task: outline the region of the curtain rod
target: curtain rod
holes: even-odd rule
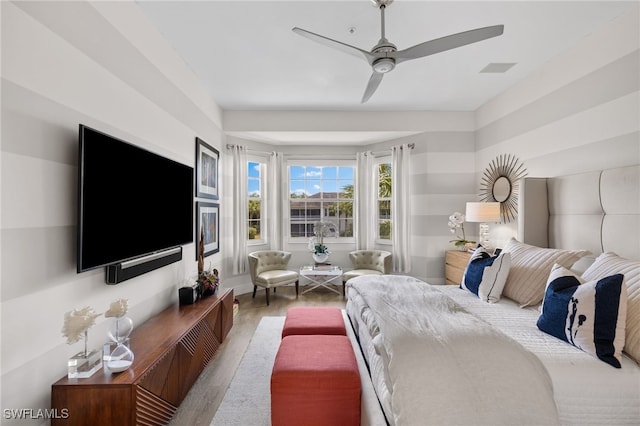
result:
[[[371,154],[375,156],[380,155],[386,154],[390,154],[391,153],[391,149],[387,149],[389,150],[379,151],[372,151]],[[411,144],[407,144],[407,145],[410,149],[414,149],[415,147],[415,143],[409,143]]]
[[[255,150],[247,148],[247,153],[258,154],[265,155],[269,155],[267,156],[273,155],[273,152],[270,152]],[[231,144],[226,144],[226,148],[228,149],[232,149],[237,145]]]
[[[285,154],[286,156],[291,157],[303,156],[304,157],[325,156],[328,154]],[[272,156],[274,152],[269,152],[250,149],[247,148],[247,153],[259,154]],[[375,156],[379,155],[388,154],[392,151],[390,149],[382,151],[374,151],[370,153]],[[226,149],[232,149],[237,145],[231,144],[226,144]],[[414,149],[416,144],[411,143],[407,145],[410,149]],[[347,158],[352,158],[350,154],[338,155]]]

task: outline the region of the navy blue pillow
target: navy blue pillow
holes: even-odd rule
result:
[[[494,303],[499,301],[507,278],[510,267],[510,253],[501,253],[501,249],[496,249],[493,256],[488,253],[482,246],[478,246],[471,257],[464,273],[460,288],[465,289],[476,295],[485,302]]]
[[[563,267],[555,264],[550,274],[542,306],[542,313],[537,322],[538,329],[573,345],[615,367],[620,368],[621,353],[625,340],[626,307],[627,291],[623,274],[617,274],[584,283],[575,274]]]

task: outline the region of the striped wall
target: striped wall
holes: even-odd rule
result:
[[[185,246],[182,261],[114,286],[105,285],[103,268],[77,275],[75,242],[76,228],[77,142],[78,124],[83,123],[190,166],[194,164],[196,135],[218,148],[221,143],[221,113],[198,81],[141,15],[133,2],[26,2],[14,3],[2,1],[2,7],[1,202],[1,348],[2,386],[1,405],[3,409],[44,409],[50,407],[50,385],[66,374],[66,359],[82,349],[82,343],[67,345],[61,331],[65,312],[86,306],[103,313],[112,301],[122,298],[129,299],[129,314],[137,324],[176,300],[178,287],[183,278],[196,270],[194,244]],[[89,348],[100,347],[106,340],[107,319],[100,317],[89,331]],[[43,419],[10,420],[4,417],[1,424],[43,424]],[[143,182],[139,193],[144,196]],[[146,231],[141,226],[141,239]]]
[[[476,139],[476,165],[478,173],[498,154],[510,153],[518,157],[528,169],[529,176],[554,176],[628,165],[640,164],[640,6],[637,5],[624,15],[612,20],[601,30],[591,35],[568,51],[550,61],[536,73],[480,108],[476,113],[477,124]],[[515,236],[515,225],[495,230],[503,242],[511,236]]]
[[[450,232],[447,224],[449,216],[455,211],[464,212],[466,202],[476,199],[475,149],[474,115],[470,113],[451,113],[448,128],[437,129],[376,145],[374,150],[403,143],[414,143],[415,147],[411,154],[411,219],[412,223],[411,248],[411,275],[434,284],[444,284],[444,258],[445,250],[455,248],[449,241],[454,237]],[[467,224],[465,229],[467,238],[471,239],[477,231],[476,226]]]

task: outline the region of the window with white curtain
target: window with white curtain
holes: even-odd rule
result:
[[[267,166],[266,160],[258,157],[253,157],[247,161],[247,187],[248,192],[247,196],[248,208],[248,239],[249,244],[263,244],[266,240],[267,229],[266,224],[267,214],[265,193],[266,173]]]
[[[313,236],[314,223],[318,221],[329,221],[335,224],[339,231],[339,238],[353,238],[355,164],[354,160],[290,160],[287,165],[288,185],[289,191],[288,224],[287,229],[291,239],[306,239]]]
[[[376,213],[377,219],[376,239],[381,243],[391,243],[392,217],[392,166],[390,158],[378,158],[376,163],[377,167],[377,209]]]

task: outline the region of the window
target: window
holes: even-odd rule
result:
[[[377,190],[377,207],[378,238],[382,240],[391,240],[391,232],[392,214],[391,207],[392,185],[392,169],[391,163],[383,162],[378,164],[377,171]]]
[[[248,179],[247,177],[248,195],[248,238],[250,241],[263,240],[264,238],[265,209],[263,185],[266,165],[257,161],[248,161],[247,167]]]
[[[289,165],[289,230],[291,238],[302,237],[308,238],[313,236],[314,223],[318,221],[329,221],[335,224],[338,229],[340,237],[353,237],[353,209],[354,177],[355,169],[353,164],[337,165],[332,165],[306,165],[298,163]]]

